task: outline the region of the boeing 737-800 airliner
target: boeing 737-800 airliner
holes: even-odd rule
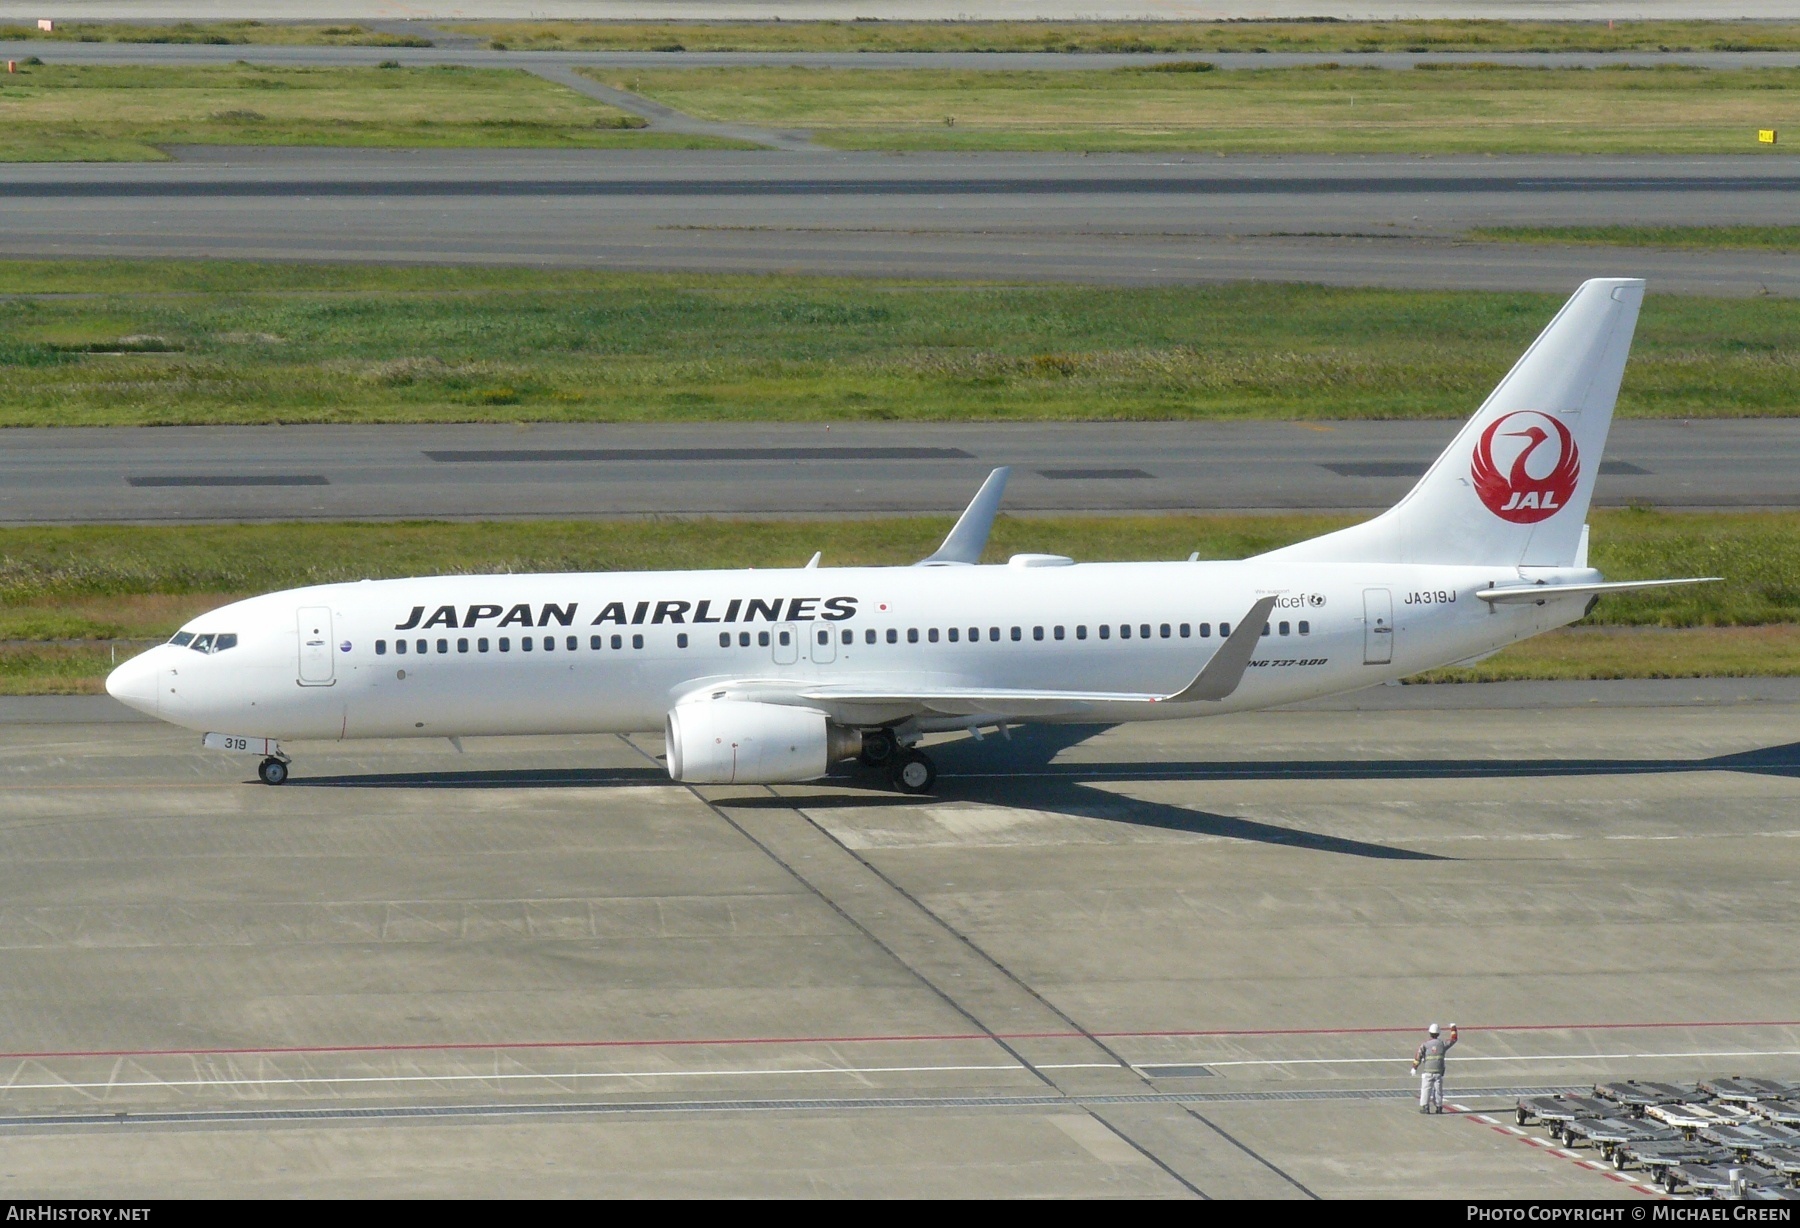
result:
[[[1408,495],[1375,520],[1246,560],[1084,564],[1043,554],[978,566],[1007,474],[995,471],[936,554],[911,567],[638,573],[456,576],[340,583],[269,594],[217,608],[112,673],[107,690],[132,707],[205,734],[206,746],[261,756],[260,779],[279,785],[289,772],[283,741],[664,730],[669,776],[688,783],[769,783],[813,779],[852,757],[883,770],[902,792],[930,790],[936,772],[917,744],[925,734],[1041,721],[1107,723],[1237,712],[1355,689],[1477,657],[1580,618],[1603,593],[1689,580],[1609,584],[1587,564],[1586,514],[1643,293],[1641,280],[1608,279],[1584,283]]]

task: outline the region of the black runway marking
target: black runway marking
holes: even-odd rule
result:
[[[1123,480],[1152,479],[1153,475],[1143,470],[1134,468],[1079,468],[1075,469],[1046,469],[1037,471],[1040,476],[1053,480]]]
[[[1343,462],[1320,462],[1320,466],[1340,476],[1377,478],[1398,477],[1422,477],[1430,465],[1428,461],[1347,461]],[[1599,473],[1608,476],[1649,476],[1653,472],[1630,462],[1607,460],[1601,463]]]
[[[268,487],[323,486],[330,484],[323,475],[167,475],[127,477],[128,486],[143,488],[188,487]]]
[[[613,449],[465,450],[425,450],[424,455],[438,463],[510,463],[708,461],[906,460],[974,459],[973,454],[957,448],[915,447],[846,446],[842,447],[716,447]]]

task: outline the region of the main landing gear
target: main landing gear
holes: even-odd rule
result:
[[[862,765],[885,773],[895,789],[906,794],[927,794],[935,785],[936,771],[931,759],[919,750],[903,747],[891,729],[877,728],[862,733],[862,748],[858,758]]]
[[[271,755],[263,760],[257,770],[258,777],[267,785],[274,786],[284,783],[289,776],[288,761]]]
[[[924,794],[930,792],[935,783],[936,775],[935,765],[927,755],[917,750],[909,750],[900,753],[894,759],[889,771],[890,780],[898,791],[908,794]]]

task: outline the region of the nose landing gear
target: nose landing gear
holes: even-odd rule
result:
[[[258,777],[264,783],[271,786],[279,785],[285,782],[289,776],[288,761],[271,755],[262,761],[257,770]]]

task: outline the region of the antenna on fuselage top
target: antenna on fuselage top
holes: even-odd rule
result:
[[[978,563],[987,543],[1011,471],[1010,467],[1000,467],[992,471],[936,552],[919,562],[918,566],[973,565]]]

